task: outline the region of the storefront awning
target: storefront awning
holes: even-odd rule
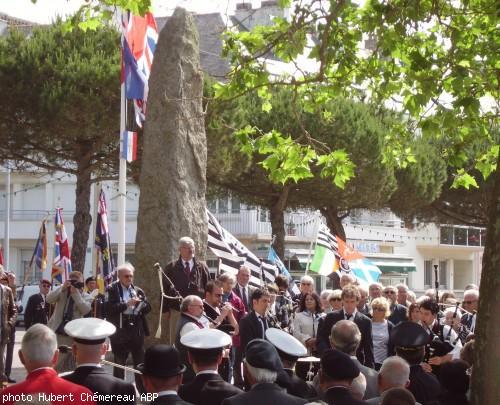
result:
[[[384,273],[403,273],[414,272],[417,270],[415,262],[410,261],[384,260],[378,258],[376,259],[370,259],[374,265],[375,265]]]

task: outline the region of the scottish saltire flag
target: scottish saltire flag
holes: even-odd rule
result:
[[[47,266],[47,241],[46,224],[46,220],[43,220],[39,232],[39,234],[32,257],[30,261],[29,267],[31,270],[34,262],[35,265],[35,269],[43,274]]]
[[[137,125],[141,126],[145,120],[146,108],[146,104],[148,93],[148,82],[153,61],[153,57],[158,37],[158,33],[155,19],[151,13],[146,13],[144,17],[136,16],[129,12],[124,12],[122,19],[122,80],[125,84],[126,99],[133,99]]]
[[[122,138],[121,151],[121,157],[129,162],[129,163],[135,161],[137,158],[137,132],[128,131],[124,131]]]
[[[338,254],[338,247],[337,238],[331,234],[326,226],[321,225],[318,231],[314,253],[309,269],[321,275],[327,276],[336,270],[336,266],[338,266],[337,258]]]
[[[67,279],[68,273],[72,271],[70,255],[70,248],[62,216],[62,208],[57,208],[54,222],[55,226],[55,236],[54,259],[53,261],[51,277],[62,283],[63,281]]]
[[[230,233],[221,226],[213,215],[207,209],[208,225],[208,246],[215,256],[219,257],[219,271],[224,272],[229,272],[236,275],[241,265],[248,267],[250,271],[250,279],[249,284],[258,287],[274,281],[278,272],[277,266],[263,262],[249,250]]]
[[[113,273],[114,267],[113,258],[111,252],[110,234],[109,231],[107,215],[107,208],[104,190],[101,190],[99,197],[96,223],[95,244],[97,251],[97,260],[96,273],[100,289],[104,290],[113,280],[114,272]],[[101,282],[103,283],[101,287]]]

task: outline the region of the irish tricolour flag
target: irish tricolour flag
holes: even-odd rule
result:
[[[336,236],[332,235],[323,224],[319,229],[313,258],[310,266],[310,270],[326,277],[336,270],[337,262],[336,254],[338,251],[338,245]]]

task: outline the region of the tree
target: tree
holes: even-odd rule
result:
[[[387,125],[384,121],[397,118],[360,102],[353,102],[341,98],[329,101],[314,109],[307,111],[298,104],[295,109],[289,102],[294,94],[284,89],[274,89],[270,100],[272,107],[272,115],[262,110],[262,101],[254,94],[247,94],[230,104],[209,105],[207,119],[207,130],[210,155],[207,175],[211,183],[231,190],[245,201],[267,207],[270,212],[272,229],[278,254],[283,255],[285,234],[284,211],[289,208],[309,208],[321,210],[331,230],[345,240],[345,232],[340,220],[356,209],[379,209],[387,206],[397,187],[396,176],[405,173],[411,168],[399,169],[382,164],[382,145]],[[240,144],[234,142],[233,132],[248,125],[270,134],[275,130],[289,135],[292,140],[300,139],[304,130],[320,147],[340,150],[338,154],[343,159],[345,155],[352,163],[343,167],[347,171],[355,169],[357,175],[344,185],[342,178],[344,172],[334,173],[340,177],[334,185],[330,179],[322,178],[319,170],[313,170],[310,177],[295,181],[290,180],[283,184],[276,184],[263,167],[266,163],[264,148],[250,155],[239,152]],[[419,161],[410,169],[419,168],[427,162],[432,165],[432,176],[420,179],[421,188],[415,187],[415,176],[409,174],[404,177],[405,194],[400,198],[419,201],[418,207],[436,197],[445,178],[445,162],[426,148],[414,158]],[[301,162],[295,162],[294,168],[300,168]]]
[[[476,169],[485,179],[492,174],[493,186],[490,198],[486,247],[484,251],[477,331],[477,354],[474,366],[472,399],[475,404],[494,404],[500,396],[500,387],[492,376],[500,375],[500,349],[497,343],[500,330],[497,314],[500,302],[500,191],[500,149],[492,135],[498,124],[498,7],[494,0],[450,1],[443,0],[410,2],[398,1],[385,2],[371,0],[359,5],[355,1],[295,2],[290,20],[275,18],[272,27],[258,27],[251,32],[228,33],[226,37],[226,54],[232,58],[233,67],[230,82],[218,86],[217,97],[231,99],[257,89],[264,100],[266,111],[271,108],[268,89],[274,86],[292,86],[310,104],[342,95],[369,99],[380,105],[390,102],[407,116],[407,125],[395,124],[384,139],[384,162],[398,164],[411,163],[413,133],[418,133],[424,141],[437,145],[454,173],[453,186],[476,187],[478,182],[471,174]],[[271,52],[281,60],[299,65],[298,57],[303,54],[316,62],[317,68],[312,70],[298,69],[295,76],[269,77],[263,57]],[[488,148],[476,152],[470,167],[464,150],[477,139],[484,141]],[[282,153],[283,147],[270,150],[267,158],[275,160],[277,166],[286,166],[292,160]],[[321,152],[311,161],[311,171],[317,163],[338,165],[331,159],[331,153]],[[301,153],[310,148],[313,142],[307,136],[294,147]],[[285,171],[276,171],[277,181],[284,183],[292,176]],[[365,39],[373,42],[373,47],[365,52],[358,51]],[[281,5],[291,5],[291,0],[280,0]],[[250,137],[248,133],[240,132],[240,137]],[[310,173],[306,169],[303,178]]]
[[[62,21],[57,21],[53,26],[34,29],[31,38],[14,31],[5,38],[0,38],[0,87],[4,96],[0,101],[0,156],[2,160],[10,160],[19,166],[66,172],[76,176],[75,208],[72,253],[72,263],[75,270],[83,271],[91,221],[90,208],[91,183],[116,175],[119,142],[120,76],[119,36],[115,29],[102,27],[92,33],[79,30],[64,32]]]

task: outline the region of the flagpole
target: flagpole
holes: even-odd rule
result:
[[[6,271],[10,271],[9,264],[10,236],[10,204],[11,194],[10,190],[11,184],[11,171],[7,160],[5,165],[6,171],[6,195],[4,229],[4,238],[3,242],[4,256],[4,262],[3,264]]]
[[[126,178],[127,162],[123,153],[120,153],[119,174],[118,208],[118,254],[117,261],[119,265],[125,262],[126,223]],[[122,71],[120,116],[120,151],[125,148],[124,139],[124,135],[126,123],[126,109],[125,86],[124,73]],[[123,25],[123,9],[121,15],[121,22]],[[123,62],[123,50],[122,53],[122,70],[124,69]],[[123,28],[122,30],[122,45],[123,43]]]
[[[94,236],[93,234],[94,241],[92,245],[91,251],[92,253],[91,258],[92,256],[91,263],[92,263],[91,268],[91,275],[97,278],[97,269],[98,257],[95,240],[96,234],[95,230],[96,230],[97,217],[99,200],[100,193],[102,189],[102,183],[94,183],[94,191],[93,220],[93,224]]]
[[[313,238],[311,240],[309,248],[307,260],[306,265],[305,275],[307,275],[309,270],[310,265],[310,261],[313,247],[313,244],[316,242],[318,235],[320,221],[320,217],[316,212],[316,218],[314,230],[313,234]]]

